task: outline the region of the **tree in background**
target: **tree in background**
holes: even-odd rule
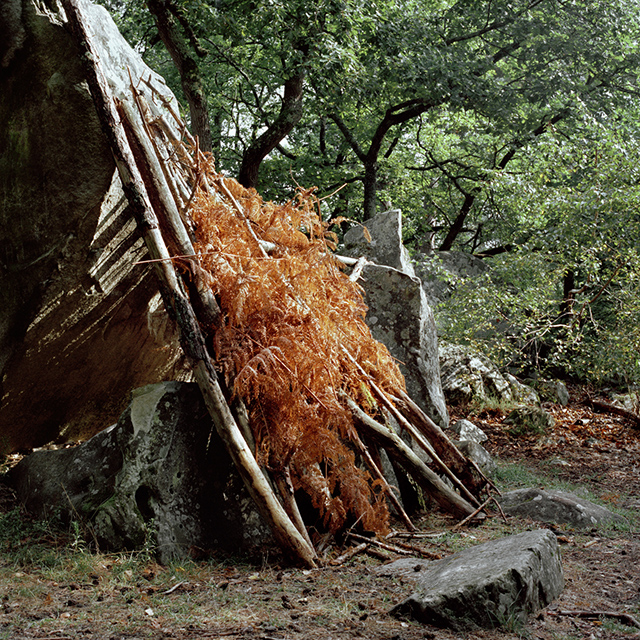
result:
[[[485,259],[492,269],[481,279],[452,282],[453,297],[441,308],[444,338],[472,343],[505,365],[525,362],[552,373],[568,373],[587,380],[629,383],[640,380],[640,259],[637,248],[640,235],[640,178],[638,165],[640,132],[634,112],[629,110],[626,118],[585,118],[585,130],[580,138],[569,138],[560,130],[553,131],[517,172],[500,174],[493,185],[509,217],[510,234],[503,228],[504,236],[516,240],[512,250]]]
[[[148,0],[156,24],[140,0],[104,0],[120,20],[124,32],[190,105],[194,130],[198,127],[189,85],[208,107],[213,151],[219,167],[236,175],[246,186],[258,186],[265,197],[283,200],[291,196],[297,184],[315,185],[335,214],[363,220],[392,205],[403,209],[407,244],[426,250],[463,250],[492,262],[495,274],[487,285],[470,290],[461,285],[447,309],[447,335],[477,339],[479,332],[454,315],[456,297],[467,296],[479,315],[473,319],[511,360],[519,348],[577,371],[577,347],[602,334],[606,312],[613,327],[631,326],[635,261],[630,247],[637,245],[633,188],[637,150],[632,143],[636,133],[639,7],[628,0],[400,1],[323,0],[312,4],[299,0]],[[624,251],[615,249],[616,237],[630,239]],[[174,30],[168,40],[162,28],[162,15]],[[588,375],[599,375],[592,364],[578,367]],[[512,329],[505,334],[494,331],[506,323]]]

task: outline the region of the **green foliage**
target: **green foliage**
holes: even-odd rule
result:
[[[208,99],[217,169],[236,174],[245,150],[279,115],[285,81],[301,70],[305,74],[303,119],[262,163],[259,190],[268,199],[282,201],[293,197],[297,185],[318,186],[326,218],[339,215],[354,219],[389,206],[403,209],[406,241],[415,248],[458,250],[484,255],[492,270],[485,278],[451,281],[454,295],[439,312],[445,339],[476,345],[500,363],[571,374],[590,380],[639,381],[640,375],[639,214],[638,77],[640,6],[628,0],[481,0],[403,0],[322,0],[311,4],[303,0],[171,0],[200,63],[199,69]],[[158,38],[149,12],[136,0],[103,0],[130,41],[181,97],[180,78]]]
[[[502,210],[510,215],[515,227],[526,232],[516,249],[487,260],[492,268],[484,277],[453,282],[454,294],[440,309],[440,320],[446,339],[473,344],[504,365],[532,365],[551,373],[559,371],[597,382],[612,381],[631,383],[640,380],[640,292],[638,288],[640,267],[637,245],[640,232],[640,193],[637,176],[639,151],[634,129],[628,125],[616,131],[609,123],[592,123],[593,141],[582,139],[580,145],[558,134],[550,136],[526,171],[516,175],[503,175],[495,180],[502,191]],[[569,295],[563,286],[570,273],[573,291]]]

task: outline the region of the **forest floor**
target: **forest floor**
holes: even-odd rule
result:
[[[92,639],[100,640],[133,639],[172,640],[229,638],[243,640],[385,640],[452,639],[504,640],[515,638],[551,640],[640,638],[640,629],[633,626],[640,616],[640,431],[614,415],[593,412],[586,406],[576,402],[567,407],[545,406],[555,415],[556,427],[537,437],[510,436],[502,425],[503,415],[499,410],[484,410],[472,414],[453,411],[456,418],[468,417],[490,436],[486,447],[500,463],[495,482],[504,490],[532,486],[570,490],[619,512],[629,518],[629,526],[580,532],[561,525],[553,529],[560,541],[566,585],[561,597],[520,628],[455,632],[392,617],[388,610],[412,592],[412,584],[377,575],[375,568],[399,556],[383,550],[358,555],[341,565],[306,571],[285,566],[272,554],[253,561],[219,557],[200,562],[190,561],[163,567],[154,562],[151,549],[132,554],[103,554],[89,549],[77,527],[61,532],[50,524],[29,521],[17,507],[10,491],[0,484],[0,638],[49,640]],[[453,529],[455,520],[429,512],[415,521],[420,529],[440,536],[410,540],[411,544],[443,557],[471,545],[545,525],[510,517],[506,523],[496,514],[481,526]]]

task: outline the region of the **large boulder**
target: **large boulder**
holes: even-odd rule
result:
[[[480,444],[472,440],[461,440],[459,441],[454,441],[455,446],[469,459],[476,463],[476,464],[484,474],[484,475],[489,477],[493,476],[497,468],[497,465],[487,450]]]
[[[117,423],[77,447],[54,450],[39,450],[24,458],[10,473],[9,477],[19,497],[31,513],[44,518],[58,513],[68,520],[81,517],[93,532],[101,548],[116,550],[137,548],[150,542],[157,548],[158,558],[162,562],[213,549],[249,551],[271,541],[269,530],[259,514],[215,429],[196,383],[165,382],[135,390],[130,404]]]
[[[366,233],[363,226],[357,226],[345,233],[343,251],[353,257],[365,257],[368,261],[362,270],[359,282],[365,290],[365,301],[368,307],[366,320],[374,338],[383,343],[398,362],[405,379],[408,393],[419,406],[439,425],[444,428],[448,425],[448,413],[441,384],[438,355],[438,346],[434,317],[419,280],[415,276],[408,253],[402,242],[402,218],[399,210],[392,210],[378,215],[365,223]]]
[[[126,209],[115,166],[84,78],[80,52],[73,42],[58,4],[23,0],[5,0],[0,7],[0,253],[0,453],[40,445],[58,437],[69,438],[90,435],[114,421],[124,407],[121,401],[135,387],[178,375],[179,352],[173,330],[158,312],[157,288],[148,267],[136,263],[147,254]],[[166,99],[178,106],[161,77],[150,70],[121,36],[105,8],[80,0],[84,13],[89,16],[100,58],[113,91],[124,100],[132,76],[142,93],[150,90],[140,78],[148,79]]]
[[[508,426],[508,431],[514,435],[537,435],[542,434],[555,426],[555,420],[553,416],[541,407],[537,406],[518,406],[509,412],[504,420],[503,424]]]
[[[567,524],[576,528],[598,528],[604,525],[623,524],[627,521],[621,516],[588,500],[567,492],[534,488],[524,488],[505,493],[499,500],[502,507],[506,514],[528,518],[532,520],[552,524]]]
[[[377,215],[362,225],[355,226],[345,233],[344,240],[344,254],[357,258],[364,257],[374,263],[392,267],[410,276],[415,276],[414,269],[408,252],[403,243],[402,234],[402,218],[400,210],[390,210]]]
[[[546,606],[562,593],[564,581],[559,549],[555,536],[549,530],[537,530],[511,536],[472,547],[439,561],[401,560],[386,566],[383,574],[400,576],[417,582],[417,591],[393,609],[395,615],[407,615],[430,625],[460,629],[479,627],[493,628],[501,626],[516,627],[525,623],[529,615]]]
[[[397,361],[405,379],[408,395],[443,429],[448,425],[448,413],[441,385],[436,331],[433,314],[427,302],[419,280],[391,267],[369,263],[363,268],[361,276],[365,292],[365,302],[368,308],[366,321],[374,338],[383,343]]]
[[[456,435],[459,440],[463,440],[472,441],[480,444],[480,443],[488,441],[488,437],[482,430],[467,419],[461,419],[451,426],[451,431]]]
[[[490,399],[508,404],[514,403],[539,404],[539,399],[534,390],[521,383],[513,376],[509,374],[503,374],[490,359],[466,346],[440,342],[439,348],[439,360],[442,379],[442,386],[446,399],[453,404],[485,401]]]
[[[537,391],[543,400],[559,404],[563,406],[568,406],[570,399],[570,395],[565,383],[559,380],[540,380],[536,382],[536,387]]]

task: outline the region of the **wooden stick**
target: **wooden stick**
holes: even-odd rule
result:
[[[597,409],[606,412],[621,416],[630,421],[636,427],[640,427],[640,416],[634,413],[622,408],[606,402],[589,398],[588,403],[593,409]]]
[[[632,615],[624,612],[608,611],[588,611],[580,610],[576,611],[562,610],[557,611],[547,611],[547,614],[551,616],[561,616],[587,618],[609,617],[618,619],[629,626],[640,628],[640,621]]]
[[[352,282],[357,282],[364,268],[368,262],[365,257],[361,257],[357,261],[353,270],[349,277]],[[336,258],[340,258],[337,255]]]
[[[359,370],[361,374],[368,378],[369,384],[375,393],[383,404],[409,433],[417,444],[430,456],[435,464],[449,479],[460,491],[463,496],[472,504],[478,505],[479,501],[476,498],[461,481],[441,459],[433,447],[414,426],[395,406],[381,389],[377,385],[347,350],[343,347],[345,352],[349,358]]]
[[[215,370],[206,348],[200,328],[189,302],[183,294],[171,261],[162,260],[153,264],[159,276],[164,301],[178,322],[181,333],[181,343],[186,355],[194,362],[194,373],[215,426],[258,509],[269,524],[276,540],[287,554],[308,567],[316,566],[316,555],[295,527],[276,498],[261,472],[236,423],[220,388]],[[148,196],[109,92],[108,85],[100,68],[99,57],[92,47],[77,0],[62,0],[70,25],[79,45],[87,53],[83,57],[87,64],[87,80],[105,133],[108,139],[123,183],[123,187],[141,233],[153,258],[170,258],[169,254],[159,229],[157,219],[149,202]]]
[[[390,539],[398,537],[401,538],[410,538],[423,539],[421,538],[435,539],[445,537],[449,532],[432,533],[418,532],[412,533],[394,531],[386,537]]]
[[[346,396],[346,401],[355,419],[371,438],[379,442],[387,451],[390,456],[397,460],[425,491],[434,498],[439,505],[446,511],[465,517],[476,511],[468,502],[449,487],[431,470],[424,463],[398,435],[390,429],[380,424],[368,415],[350,398]]]
[[[423,557],[434,560],[438,560],[442,558],[440,554],[428,551],[419,547],[399,542],[394,542],[395,545],[412,553],[413,554],[421,555]],[[390,539],[390,537],[386,535],[385,539]]]
[[[486,501],[477,508],[474,512],[452,527],[452,531],[461,526],[462,526],[468,522],[479,513],[485,509],[489,502],[493,501],[495,497],[490,496]]]
[[[405,393],[401,392],[399,398],[391,397],[394,403],[398,405],[399,410],[421,431],[438,451],[446,464],[467,487],[478,493],[484,486],[493,484],[479,469],[475,463],[464,456],[450,440],[438,425]]]
[[[328,563],[333,566],[338,566],[343,564],[358,554],[361,553],[367,549],[369,545],[368,543],[362,543],[354,547],[353,547],[346,552]]]
[[[372,538],[372,539],[350,532],[347,535],[355,540],[361,540],[385,550],[401,555],[409,556],[418,554],[428,559],[434,560],[441,559],[441,556],[421,549],[420,548],[407,545],[393,545],[382,542]]]
[[[355,540],[365,541],[369,544],[376,546],[382,549],[396,553],[400,555],[412,555],[411,552],[396,546],[381,542],[373,538],[367,538],[361,535],[349,532],[348,535],[351,538]]]
[[[290,470],[287,465],[283,470],[273,473],[274,480],[282,499],[284,508],[293,523],[310,547],[313,548],[313,544],[310,538],[299,510],[298,504],[295,499],[295,494],[293,485],[291,479]]]
[[[409,531],[415,531],[416,529],[394,492],[392,488],[388,483],[380,468],[373,458],[367,447],[358,436],[356,443],[359,451],[364,457],[367,464],[374,474],[382,483],[388,497]]]

